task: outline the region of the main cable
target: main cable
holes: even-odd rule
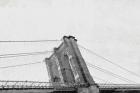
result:
[[[20,41],[14,40],[16,41],[12,40],[7,40],[9,41],[0,41],[0,43],[25,43],[38,42],[57,42],[62,40],[32,40],[28,41],[20,40],[22,41],[18,40]]]
[[[94,55],[95,55],[105,60],[105,61],[117,66],[118,67],[129,73],[134,75],[140,78],[140,75],[125,68],[121,66],[120,65],[113,62],[102,56],[92,51],[91,50],[84,47],[80,45],[79,44],[80,47],[86,50]]]
[[[52,53],[54,51],[42,51],[40,52],[34,52],[22,53],[10,54],[4,54],[0,55],[0,58],[7,58],[16,57],[27,56],[36,55],[40,55],[48,53]]]

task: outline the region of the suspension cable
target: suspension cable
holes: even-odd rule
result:
[[[109,71],[105,69],[101,68],[98,66],[96,66],[88,62],[86,62],[88,66],[89,66],[98,70],[105,73],[117,78],[128,83],[131,82],[132,83],[136,83],[137,85],[137,83],[133,81],[128,79],[116,74]]]
[[[58,42],[62,40],[36,40],[24,41],[25,40],[21,41],[15,40],[16,41],[10,40],[6,41],[0,41],[0,43],[25,43],[38,42]]]
[[[140,75],[127,69],[122,66],[120,66],[120,65],[113,62],[102,56],[92,51],[91,50],[84,47],[80,45],[79,46],[92,54],[97,56],[98,57],[99,57],[107,62],[111,63],[111,64],[115,65],[125,71],[136,76],[140,78]]]
[[[0,55],[0,58],[7,58],[16,57],[27,56],[36,55],[40,55],[48,53],[52,53],[54,51],[42,51],[40,52],[34,52],[22,53],[10,54],[4,54]]]

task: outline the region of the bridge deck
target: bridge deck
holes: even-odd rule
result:
[[[75,92],[77,88],[81,87],[85,87],[87,85],[81,84],[69,84],[57,83],[53,83],[53,86],[51,82],[44,82],[28,81],[0,81],[0,93],[49,93],[54,92],[52,93],[59,91],[59,92],[60,93],[60,91],[62,92],[66,91],[65,92],[66,93],[67,90],[67,93],[69,92],[72,93],[77,93]],[[101,93],[112,93],[112,91],[131,91],[135,91],[135,92],[136,93],[138,92],[140,93],[140,88],[140,84],[98,84],[99,88]],[[1,92],[2,91],[4,92]]]

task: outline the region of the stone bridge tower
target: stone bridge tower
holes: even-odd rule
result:
[[[99,93],[99,91],[98,87],[95,83],[91,75],[90,74],[85,62],[81,54],[77,44],[77,40],[72,36],[64,36],[63,39],[63,41],[59,47],[54,49],[54,53],[48,58],[45,59],[46,65],[48,70],[49,78],[50,76],[50,81],[53,84],[58,82],[64,84],[74,84],[72,83],[81,84],[86,84],[87,86],[83,88],[84,87],[80,88],[77,89],[77,93]]]

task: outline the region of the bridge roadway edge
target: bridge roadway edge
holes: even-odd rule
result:
[[[77,93],[77,89],[73,88],[57,89],[49,88],[9,88],[11,89],[7,88],[3,88],[5,89],[0,89],[0,93]]]

